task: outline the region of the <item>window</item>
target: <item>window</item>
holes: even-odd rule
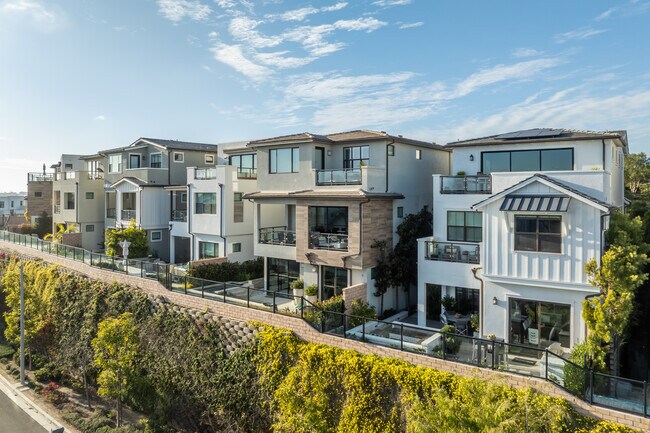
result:
[[[351,147],[344,147],[344,163],[343,168],[359,168],[362,166],[367,166],[369,159],[369,146],[355,146]]]
[[[232,246],[232,251],[233,253],[237,253],[241,252],[241,243],[233,243]]]
[[[447,211],[447,240],[450,241],[473,242],[481,242],[482,238],[482,212],[460,211]]]
[[[150,155],[150,167],[153,168],[162,168],[162,154],[160,153],[153,153],[151,154]]]
[[[509,339],[510,343],[529,345],[541,348],[547,347],[554,343],[559,343],[562,347],[569,348],[571,339],[571,322],[570,318],[571,310],[570,305],[565,305],[533,300],[509,299],[510,334]]]
[[[75,198],[74,193],[65,193],[64,196],[64,209],[75,209]]]
[[[150,234],[150,238],[152,242],[158,242],[162,241],[162,231],[158,231],[160,230],[156,231],[151,231]]]
[[[270,173],[295,173],[299,172],[299,148],[296,147],[292,148],[270,149]]]
[[[514,151],[482,152],[481,169],[482,173],[503,172],[538,171],[562,171],[573,170],[573,148],[567,148],[563,149],[528,150]]]
[[[40,191],[35,191],[34,193],[34,197],[35,197],[39,198],[43,196],[43,193]]]
[[[557,253],[561,252],[561,216],[515,216],[515,242],[514,249],[520,251],[531,251]]]
[[[94,232],[95,230],[95,226],[91,224],[87,225],[86,226],[86,232]]]
[[[321,300],[326,300],[338,295],[342,294],[343,288],[347,287],[348,281],[348,269],[325,266],[323,265],[321,275],[322,275],[321,282]]]
[[[141,155],[137,154],[130,154],[129,157],[129,168],[131,169],[135,169],[140,168]]]
[[[14,205],[15,201],[14,203],[13,199],[10,203],[10,207],[12,207],[13,209]]]
[[[244,154],[242,155],[236,155],[229,157],[229,165],[237,167],[238,178],[254,177],[256,173],[257,165],[257,154]]]
[[[310,231],[314,232],[330,234],[348,234],[348,207],[335,207],[309,206],[309,217]]]
[[[421,149],[416,149],[415,153],[416,159],[417,160],[421,160]]]
[[[268,257],[267,262],[268,275],[267,278],[267,286],[269,291],[289,291],[291,282],[300,278],[300,264],[293,260],[278,259]]]
[[[195,193],[195,214],[216,214],[216,193]]]
[[[234,219],[234,223],[240,223],[244,221],[244,212],[243,193],[236,192],[234,194],[233,215]]]
[[[0,201],[0,208],[4,208],[5,207],[5,203],[4,201]]]
[[[395,154],[395,148],[393,144],[387,146],[387,155],[390,156],[394,156]]]
[[[173,152],[173,161],[179,163],[183,163],[184,161],[184,153],[182,152]]]
[[[216,243],[199,241],[199,259],[215,258],[219,256],[219,245]]]
[[[73,168],[73,164],[69,163],[67,163],[64,165],[64,169],[67,170],[72,170]]]
[[[208,164],[214,164],[214,155],[208,154],[206,154],[205,157],[205,163]]]
[[[122,171],[122,158],[121,154],[116,154],[118,155],[110,155],[109,158],[109,173],[118,173]]]
[[[455,287],[455,293],[456,307],[457,311],[463,314],[468,314],[479,311],[480,304],[479,297],[479,290],[460,287]]]
[[[182,192],[181,195],[181,203],[187,203],[187,194],[186,192]]]
[[[23,206],[23,201],[22,200],[18,203],[20,203],[19,206]]]
[[[403,218],[404,214],[404,208],[400,206],[401,207],[397,207],[397,217],[399,218]]]
[[[88,199],[94,199],[94,192],[86,192],[85,194],[85,198]]]

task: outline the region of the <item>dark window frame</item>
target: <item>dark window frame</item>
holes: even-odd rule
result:
[[[274,148],[269,150],[269,174],[278,174],[299,173],[299,168],[300,156],[299,147],[284,147],[280,148]],[[278,171],[277,156],[278,151],[286,150],[290,150],[291,157],[290,166],[290,171]],[[275,169],[272,167],[275,159]]]
[[[215,215],[217,208],[217,193],[195,193],[195,214],[208,214]],[[214,196],[214,203],[207,203],[203,202],[203,197],[208,195]],[[202,196],[200,201],[199,196]]]
[[[343,167],[347,169],[358,168],[362,166],[368,166],[369,158],[369,145],[360,145],[358,146],[348,146],[343,148]],[[359,149],[359,158],[354,158],[354,149]],[[367,157],[363,158],[363,152],[365,148]],[[350,152],[351,157],[348,157],[348,152]],[[356,161],[359,164],[355,164]]]
[[[203,259],[218,258],[219,256],[219,244],[214,242],[204,241],[199,241],[198,245],[199,259],[199,260]],[[209,245],[211,245],[215,248],[213,248],[213,254],[215,255],[206,255],[206,252],[205,247]]]
[[[546,171],[541,168],[542,162],[542,152],[564,150],[571,150],[571,170],[560,170],[563,171],[575,171],[575,148],[571,147],[569,148],[560,148],[538,149],[507,150],[491,151],[485,151],[481,152],[481,173],[490,174],[485,172],[484,161],[484,155],[491,154],[503,153],[507,153],[510,155],[509,160],[509,168],[508,172],[513,172],[512,167],[512,153],[523,152],[528,152],[535,151],[539,152],[539,156],[540,166],[538,170],[527,170],[530,171]]]
[[[451,210],[447,210],[447,242],[465,242],[478,243],[482,241],[482,212],[471,211]],[[450,213],[463,213],[463,225],[450,225]],[[478,214],[481,222],[481,226],[467,226],[467,214],[471,214],[473,215]],[[480,229],[480,240],[468,240],[468,229],[476,229]],[[463,228],[463,234],[462,239],[456,238],[450,235],[452,228]]]
[[[545,253],[562,254],[562,215],[515,215],[514,224],[514,251],[523,252]],[[540,231],[540,220],[552,220],[559,221],[559,233]],[[522,220],[524,219],[535,220],[536,232],[524,231],[519,231],[517,228],[517,220]],[[535,249],[522,249],[522,239],[525,236],[530,236],[535,235]],[[542,240],[548,243],[552,239],[557,239],[557,250],[546,250],[542,249]],[[556,245],[554,241],[553,245]]]

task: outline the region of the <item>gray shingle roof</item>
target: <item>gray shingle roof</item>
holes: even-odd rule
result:
[[[543,142],[582,140],[605,139],[620,139],[627,149],[627,135],[626,131],[585,131],[566,129],[558,129],[536,128],[534,129],[518,131],[505,134],[501,134],[447,143],[446,147],[450,148],[459,147],[508,144],[520,143]],[[543,136],[537,137],[533,136],[535,131],[542,131],[545,130],[557,131],[559,134],[552,136]],[[524,137],[516,137],[521,133]],[[503,136],[509,136],[509,138],[503,138]]]
[[[217,144],[200,143],[172,140],[151,138],[141,137],[129,146],[120,147],[103,150],[97,153],[104,154],[125,151],[132,147],[138,145],[142,142],[150,143],[158,145],[167,149],[198,151],[217,152]]]

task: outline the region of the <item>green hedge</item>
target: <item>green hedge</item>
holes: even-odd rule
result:
[[[193,277],[214,281],[222,282],[229,281],[246,281],[263,277],[264,271],[263,259],[261,257],[256,259],[239,263],[240,262],[226,262],[219,264],[212,264],[192,265],[189,271],[189,275]]]

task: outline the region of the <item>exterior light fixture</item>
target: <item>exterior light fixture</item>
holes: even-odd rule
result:
[[[493,305],[497,305],[498,301],[496,297],[496,296],[492,298],[492,303]]]
[[[472,154],[470,154],[469,159],[470,161],[474,161],[474,155]]]

